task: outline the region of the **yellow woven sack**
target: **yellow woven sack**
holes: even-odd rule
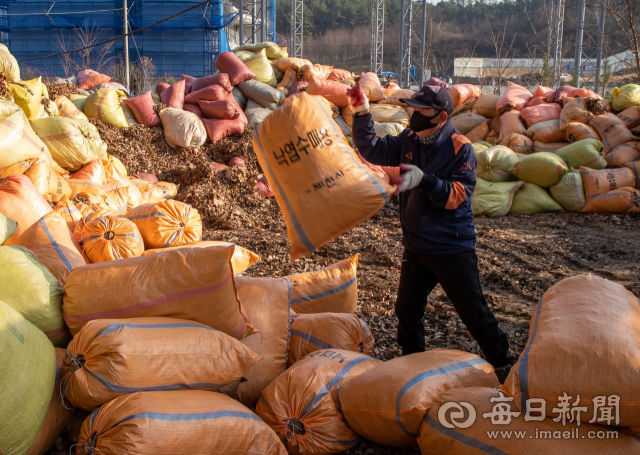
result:
[[[169,182],[164,182],[160,181],[153,184],[163,190],[163,195],[165,199],[173,199],[177,194],[180,185]]]
[[[515,193],[520,189],[524,182],[520,181],[512,182],[489,182],[482,179],[478,178],[471,202],[473,215],[478,216],[497,217],[506,215],[509,211],[511,207]]]
[[[567,165],[557,154],[546,152],[539,152],[527,156],[521,160],[513,164],[509,171],[521,180],[535,184],[543,188],[547,188],[554,185],[558,184],[569,170]]]
[[[42,87],[41,77],[27,81],[11,82],[8,85],[15,102],[22,109],[29,120],[32,121],[36,119],[41,105]]]
[[[287,58],[288,56],[287,47],[281,47],[277,44],[272,42],[263,42],[261,43],[251,44],[247,44],[237,47],[231,51],[235,53],[241,51],[249,51],[255,53],[259,52],[264,50],[267,58],[272,59],[278,59]]]
[[[562,211],[562,206],[551,197],[547,191],[532,183],[524,183],[519,191],[516,192],[509,213],[529,214],[558,211]]]
[[[632,84],[627,84],[619,88],[617,87],[612,90],[612,106],[615,111],[621,111],[633,106],[637,106],[640,105],[640,85]]]
[[[115,168],[118,173],[122,176],[127,176],[128,172],[126,168],[122,162],[116,157],[112,155],[109,154],[107,155],[109,163],[111,163]],[[105,170],[106,172],[106,167]]]
[[[102,88],[88,96],[84,104],[84,113],[87,117],[97,119],[107,125],[115,126],[119,128],[127,128],[129,124],[121,107],[117,91],[112,88]]]
[[[107,145],[102,141],[96,127],[87,121],[83,120],[77,120],[64,117],[50,117],[31,122],[31,126],[35,132],[46,145],[57,164],[68,170],[78,170],[84,165],[98,158],[106,157]]]
[[[515,180],[514,176],[508,171],[514,164],[518,162],[518,158],[512,150],[502,145],[496,145],[476,154],[477,164],[476,172],[477,176],[487,181],[497,182],[501,182],[509,180]]]
[[[403,107],[387,104],[371,104],[370,111],[373,121],[380,123],[399,123],[406,127],[409,122],[409,116]]]
[[[112,215],[107,215],[95,218],[84,225],[81,234],[80,243],[83,247],[83,251],[92,263],[96,263],[141,256],[144,251],[144,244],[139,232],[135,224],[129,220]]]
[[[18,62],[15,58],[10,52],[7,46],[0,44],[0,69],[6,76],[8,82],[20,81],[20,70]]]
[[[256,80],[263,82],[273,87],[277,86],[277,80],[272,67],[266,56],[264,48],[254,56],[249,58],[244,61],[245,65],[257,76]]]
[[[144,241],[145,248],[160,248],[185,245],[198,242],[202,239],[202,225],[200,216],[197,210],[189,205],[178,201],[170,200],[165,200],[152,204],[144,204],[129,211],[124,217],[134,222],[138,228]]]
[[[43,154],[46,150],[46,146],[33,130],[26,116],[21,108],[15,103],[8,101],[0,100],[0,169],[4,169],[17,163],[23,161],[33,158],[41,158]]]
[[[2,430],[0,434],[0,452],[4,454],[27,454],[35,440],[46,415],[55,384],[56,358],[54,348],[44,334],[8,305],[0,301],[0,344],[2,348],[0,384],[0,413],[3,417]]]
[[[291,245],[290,258],[297,259],[321,247],[374,214],[387,203],[394,188],[376,176],[358,159],[332,118],[329,103],[322,98],[303,93],[290,98],[290,102],[270,114],[258,128],[253,139],[254,149],[278,203],[283,212]],[[397,108],[391,105],[384,105],[389,108]]]
[[[42,159],[33,164],[24,174],[29,179],[48,202],[57,202],[65,196],[69,197],[71,194],[71,190],[66,180],[52,169],[50,164],[46,160]]]
[[[62,116],[73,119],[84,120],[88,120],[87,116],[83,112],[78,109],[74,103],[64,96],[59,96],[55,101],[58,108],[59,115]]]

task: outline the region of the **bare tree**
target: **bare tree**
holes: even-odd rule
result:
[[[640,33],[637,15],[639,5],[637,0],[596,0],[599,4],[604,6],[608,16],[612,19],[621,33],[623,39],[617,39],[611,35],[606,38],[625,49],[631,53],[630,58],[625,58],[624,63],[632,67],[640,78]]]
[[[97,47],[96,44],[105,40],[105,31],[96,27],[95,22],[92,27],[85,29],[78,27],[73,29],[70,36],[66,38],[61,32],[57,37],[57,46],[61,52],[71,51],[77,49],[83,49],[82,51],[71,53],[66,53],[60,56],[60,63],[67,76],[73,75],[85,69],[92,69],[99,72],[107,66],[114,58],[111,54],[111,51],[114,41]]]
[[[495,56],[495,65],[492,66],[491,76],[495,75],[497,81],[495,91],[496,94],[501,94],[502,84],[508,74],[507,74],[513,63],[513,46],[518,33],[514,33],[510,40],[507,36],[507,28],[508,18],[505,19],[504,27],[500,30],[494,30],[488,15],[487,17],[487,23],[489,27],[489,35],[487,39],[488,43],[492,48]]]
[[[151,58],[142,56],[135,62],[130,64],[130,89],[133,94],[141,94],[150,89],[153,82],[153,78],[156,72],[156,67],[153,63]],[[120,59],[113,63],[108,69],[108,74],[112,76],[112,81],[120,83],[124,85],[125,81],[125,69],[124,62]]]

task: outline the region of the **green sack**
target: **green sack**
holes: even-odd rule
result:
[[[66,347],[70,338],[62,315],[63,289],[58,283],[58,281],[36,257],[31,251],[20,246],[0,246],[0,301],[4,302],[20,313],[26,319],[45,333],[55,346]]]
[[[604,169],[607,163],[603,155],[603,146],[600,141],[593,139],[584,139],[561,148],[555,153],[565,161],[567,165],[576,169],[582,166],[597,170]]]
[[[476,156],[481,152],[486,150],[491,146],[485,143],[481,142],[476,142],[472,144],[473,149]]]
[[[514,176],[508,170],[518,162],[518,158],[512,150],[505,146],[497,145],[489,148],[481,152],[476,155],[477,161],[476,173],[477,177],[481,178],[487,181],[497,182],[501,182],[509,180],[515,180]]]
[[[245,65],[257,76],[256,80],[264,83],[272,87],[277,86],[277,79],[274,73],[273,68],[266,56],[264,49],[254,56],[249,58],[244,61]]]
[[[546,152],[539,152],[529,155],[516,163],[508,170],[513,174],[520,179],[526,182],[533,183],[543,188],[547,188],[560,182],[560,181],[569,170],[567,165],[557,154]]]
[[[264,108],[254,101],[253,100],[249,100],[246,107],[245,114],[247,118],[248,122],[248,127],[254,127],[258,125],[263,122],[266,117],[271,114],[272,111],[266,108]]]
[[[9,218],[2,214],[0,214],[0,245],[2,244],[14,233],[17,228],[17,222]]]
[[[403,132],[405,128],[402,124],[396,123],[382,123],[374,122],[374,129],[378,137],[384,137],[388,135],[393,136],[397,136]]]
[[[56,359],[54,347],[43,333],[7,304],[0,300],[0,414],[2,421],[0,436],[0,454],[28,454],[38,434],[46,415],[54,390],[56,371]]]
[[[559,183],[549,188],[552,197],[566,210],[570,212],[580,212],[586,203],[585,193],[581,174],[579,170],[573,170],[565,175]]]
[[[274,89],[274,88],[262,82],[255,80],[246,80],[238,84],[238,87],[243,94],[249,99],[253,100],[263,107],[273,110],[283,103],[286,97],[282,91]]]
[[[640,105],[640,85],[632,84],[627,84],[619,88],[617,87],[612,90],[612,106],[614,111],[621,111],[630,107]]]
[[[512,182],[488,182],[478,177],[476,187],[471,200],[472,211],[475,216],[497,217],[506,215],[511,207],[515,193],[521,188],[524,182],[520,181]]]
[[[524,183],[521,188],[515,195],[509,213],[526,214],[531,214],[557,211],[561,211],[562,207],[551,197],[547,191],[536,185],[531,183]]]
[[[76,108],[82,112],[84,112],[84,105],[88,96],[84,95],[75,94],[71,94],[70,97],[71,102],[76,106]]]
[[[265,50],[266,56],[270,59],[288,58],[287,48],[281,48],[278,44],[271,42],[264,42],[262,43],[250,44],[246,44],[242,46],[236,47],[230,51],[235,53],[239,51],[249,51],[255,53]]]

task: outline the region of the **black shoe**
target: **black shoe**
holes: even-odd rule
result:
[[[507,356],[509,357],[508,362],[507,364],[500,367],[495,367],[495,373],[500,383],[500,384],[504,384],[508,376],[511,369],[515,363],[515,359],[511,356]]]

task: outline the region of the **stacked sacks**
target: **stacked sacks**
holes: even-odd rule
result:
[[[141,256],[144,251],[144,243],[139,231],[135,224],[130,220],[113,215],[99,216],[85,223],[80,234],[79,242],[83,249],[83,254],[93,263],[122,259]]]

